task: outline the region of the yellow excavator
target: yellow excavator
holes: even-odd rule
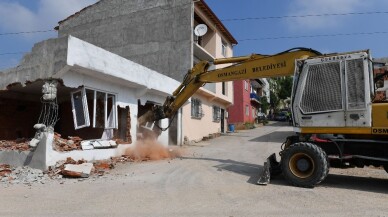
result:
[[[166,118],[172,118],[179,109],[199,88],[208,83],[238,80],[288,76],[292,75],[294,79],[291,100],[292,120],[295,134],[286,138],[279,154],[281,158],[280,163],[276,161],[276,155],[272,154],[264,164],[264,169],[258,184],[269,184],[270,177],[281,173],[290,184],[302,187],[313,187],[325,179],[329,171],[329,166],[339,168],[372,166],[383,167],[388,173],[388,102],[374,100],[379,82],[387,73],[382,76],[373,76],[373,64],[369,50],[342,53],[322,54],[315,50],[304,48],[295,48],[273,55],[265,55],[255,54],[248,56],[216,59],[212,62],[208,61],[201,61],[188,71],[181,85],[168,97],[163,105],[155,105],[137,120],[140,125]],[[211,65],[225,64],[230,63],[228,67],[212,70],[208,70]]]

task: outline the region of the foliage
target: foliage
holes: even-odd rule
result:
[[[248,122],[246,122],[244,123],[245,129],[254,129],[255,128],[254,123]]]
[[[290,76],[286,76],[288,77],[283,77],[278,79],[277,82],[278,86],[280,87],[278,93],[278,95],[279,99],[284,100],[292,96],[291,95],[291,94],[293,82],[293,78]]]
[[[269,109],[270,103],[269,105],[268,100],[266,96],[262,96],[260,100],[261,106],[261,111],[266,114],[268,109]]]
[[[271,108],[276,109],[278,106],[280,101],[277,95],[274,91],[270,90],[270,104]]]
[[[282,77],[270,79],[270,104],[272,109],[277,110],[281,100],[282,101],[283,101],[291,97],[292,88],[293,82],[293,77],[291,76],[285,76],[287,77]]]

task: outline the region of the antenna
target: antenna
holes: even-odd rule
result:
[[[194,30],[195,35],[199,37],[200,37],[206,34],[208,29],[206,25],[204,24],[200,24],[196,26]]]

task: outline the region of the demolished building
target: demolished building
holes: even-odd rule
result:
[[[144,112],[149,104],[160,104],[179,85],[177,81],[129,60],[69,35],[60,38],[46,40],[35,45],[30,53],[26,54],[23,59],[17,67],[0,72],[0,119],[2,124],[0,128],[0,162],[16,166],[27,165],[40,169],[46,169],[60,160],[65,160],[68,156],[74,159],[95,160],[106,159],[110,157],[122,154],[124,150],[142,136],[143,129],[137,126],[137,116]],[[163,120],[152,127],[160,143],[167,146],[169,142],[169,131],[162,131],[158,128],[168,127],[169,120]]]

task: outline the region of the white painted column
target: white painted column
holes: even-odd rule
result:
[[[182,138],[183,133],[182,130],[183,132],[182,119],[182,109],[183,108],[179,109],[177,116],[178,120],[177,118],[177,142],[178,144],[176,145],[180,146],[183,145],[183,136]]]

